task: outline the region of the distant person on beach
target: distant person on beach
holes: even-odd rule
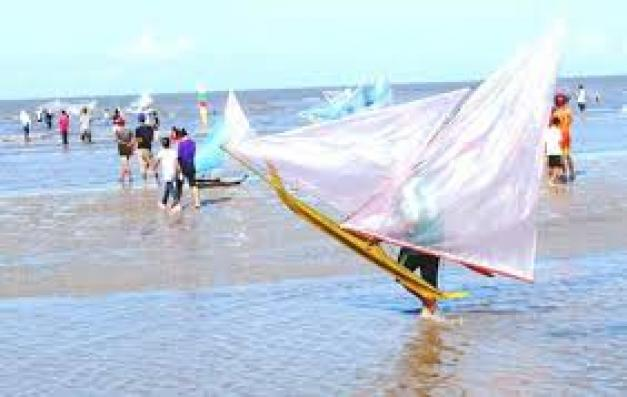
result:
[[[161,140],[162,150],[161,148],[156,157],[155,168],[160,166],[161,172],[160,172],[164,186],[163,196],[159,204],[161,208],[165,209],[167,205],[170,195],[173,199],[173,209],[178,203],[177,199],[178,195],[177,192],[178,166],[178,155],[176,149],[171,148],[170,139],[164,136]]]
[[[587,98],[586,96],[586,92],[583,85],[579,83],[577,94],[577,105],[578,107],[580,112],[582,113],[585,111],[586,107]]]
[[[114,131],[115,132],[117,133],[117,131],[124,128],[126,123],[126,121],[123,116],[119,108],[116,108],[112,116],[112,123]]]
[[[597,92],[599,91],[595,92],[595,97],[594,95],[595,102],[597,105],[600,104],[601,100],[601,96],[599,92]]]
[[[53,115],[48,109],[44,109],[44,118],[46,125],[47,129],[50,130],[52,129],[53,119]]]
[[[140,172],[142,177],[146,182],[148,175],[148,171],[151,169],[153,158],[151,150],[154,137],[154,131],[151,125],[146,124],[146,118],[144,114],[140,113],[138,116],[138,121],[139,125],[135,131],[135,138],[138,150],[138,158],[140,166]]]
[[[571,154],[571,128],[573,120],[572,113],[568,104],[568,97],[563,93],[557,93],[554,97],[554,107],[551,113],[551,120],[555,117],[559,119],[559,126],[562,134],[561,141],[564,174],[569,181],[575,181],[575,172],[574,165]]]
[[[87,107],[83,107],[80,114],[79,119],[80,138],[82,142],[88,143],[92,143],[91,124],[91,116]]]
[[[68,147],[69,143],[68,137],[70,128],[70,118],[68,114],[65,110],[62,110],[59,119],[58,124],[59,130],[61,137],[62,143],[64,147]]]
[[[191,193],[193,204],[195,208],[200,208],[199,193],[195,176],[196,172],[195,167],[195,160],[196,145],[194,141],[188,136],[187,132],[184,128],[176,131],[176,134],[178,142],[177,149],[180,172],[181,170],[180,177],[177,181],[177,203],[179,206],[182,195],[184,180],[187,180]]]
[[[158,131],[160,127],[160,122],[157,110],[153,109],[148,112],[148,120],[147,124],[151,125],[152,126],[154,131]]]
[[[25,110],[21,110],[19,115],[20,123],[21,123],[24,135],[24,141],[26,142],[30,142],[31,119],[29,115]]]
[[[440,257],[415,251],[408,248],[402,247],[399,254],[398,262],[409,270],[413,272],[419,269],[421,277],[428,283],[436,289],[438,285],[438,274],[440,259]],[[437,302],[434,300],[430,300],[421,298],[424,307],[423,310],[423,315],[431,315],[435,313],[437,309]]]
[[[562,133],[560,129],[560,119],[554,116],[551,120],[549,128],[546,130],[544,139],[545,141],[545,148],[547,159],[549,182],[552,185],[556,185],[562,181],[563,166],[561,141],[562,137]]]
[[[129,183],[132,182],[132,178],[130,164],[130,159],[133,153],[134,143],[133,135],[131,131],[123,127],[118,127],[115,132],[118,149],[118,152],[120,160],[120,175],[119,179],[120,183],[124,183],[125,177],[128,176]]]

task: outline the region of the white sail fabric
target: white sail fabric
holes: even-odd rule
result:
[[[228,95],[224,113],[224,126],[228,132],[229,136],[226,145],[235,145],[245,139],[253,138],[256,134],[252,129],[246,116],[234,92],[231,90]]]
[[[346,222],[346,227],[376,236],[386,241],[428,252],[465,264],[474,269],[532,281],[536,244],[533,214],[536,205],[543,164],[542,131],[546,128],[558,66],[558,34],[552,34],[537,45],[520,54],[480,85],[451,120],[424,150],[417,153],[396,171],[393,184],[380,189],[376,197]]]
[[[234,92],[229,90],[223,117],[215,117],[213,125],[206,138],[199,146],[195,159],[196,171],[200,174],[207,174],[216,173],[224,164],[226,156],[222,148],[237,144],[244,139],[255,137],[255,133],[251,128],[247,118],[239,103]]]
[[[305,127],[281,134],[265,136],[243,142],[231,148],[234,152],[247,158],[260,168],[265,168],[267,160],[272,163],[289,186],[305,189],[333,206],[344,215],[349,215],[364,205],[391,176],[398,163],[414,157],[416,152],[432,138],[451,112],[468,93],[467,88],[449,93],[442,94],[408,103],[363,113],[341,120]]]

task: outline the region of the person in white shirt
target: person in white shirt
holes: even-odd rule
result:
[[[170,195],[171,195],[174,201],[172,207],[173,207],[177,204],[176,200],[177,196],[176,187],[176,179],[178,175],[178,152],[170,146],[170,140],[167,136],[161,139],[162,149],[157,153],[155,164],[155,169],[160,166],[161,168],[161,176],[164,183],[164,190],[162,199],[159,203],[160,208],[165,209]]]
[[[90,143],[92,142],[91,129],[91,117],[89,111],[87,107],[83,107],[80,114],[79,118],[80,138],[82,142]]]
[[[586,96],[586,92],[583,85],[579,84],[578,88],[577,97],[577,104],[579,109],[582,113],[585,111],[587,99]]]
[[[550,127],[545,132],[544,140],[545,142],[545,149],[547,158],[549,178],[549,183],[554,185],[561,182],[563,173],[564,165],[562,155],[561,143],[562,135],[561,131],[559,127],[560,122],[559,118],[555,117],[551,119]]]
[[[23,129],[25,142],[29,142],[30,141],[30,137],[31,119],[29,115],[25,110],[21,110],[19,116],[20,121]]]

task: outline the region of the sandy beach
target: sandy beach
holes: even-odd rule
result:
[[[575,183],[558,189],[543,186],[537,215],[538,243],[535,284],[528,284],[502,278],[484,278],[454,264],[445,264],[441,281],[443,288],[468,290],[469,298],[442,303],[442,321],[424,321],[418,314],[419,303],[383,273],[290,214],[260,181],[250,177],[241,187],[201,190],[201,209],[185,208],[181,214],[169,214],[156,207],[160,190],[151,182],[122,188],[115,181],[117,164],[111,139],[102,132],[92,146],[72,143],[67,153],[48,140],[25,146],[12,143],[0,147],[0,166],[21,171],[4,175],[0,206],[0,359],[0,395],[259,395],[378,395],[385,396],[518,395],[522,389],[534,395],[620,395],[627,387],[625,380],[627,314],[621,298],[625,283],[627,203],[626,157],[621,147],[607,149],[615,134],[625,134],[625,120],[609,113],[591,118],[575,137],[582,150],[574,155],[580,172]],[[275,118],[277,130],[292,122],[280,118],[281,108],[293,113],[304,105],[294,92],[283,96],[273,92],[244,97],[254,123],[261,125]],[[419,96],[429,92],[420,87],[399,89],[401,97]]]
[[[238,284],[261,283],[300,278],[363,274],[377,274],[377,270],[291,214],[259,180],[251,180],[241,188],[202,189],[202,207],[199,211],[189,208],[178,215],[156,209],[158,191],[152,182],[101,193],[32,195],[18,198],[0,198],[0,206],[9,209],[0,215],[0,248],[4,265],[0,269],[0,297],[15,297],[50,295],[83,295],[168,289],[189,289]],[[627,204],[621,198],[627,196],[627,184],[620,172],[627,164],[623,157],[609,155],[599,159],[582,160],[580,166],[585,170],[606,169],[603,178],[584,172],[576,186],[544,189],[538,212],[538,257],[543,258],[578,257],[620,250],[627,245],[627,234],[621,233],[627,220]]]

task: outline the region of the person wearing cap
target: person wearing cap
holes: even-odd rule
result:
[[[574,181],[575,177],[575,172],[574,165],[571,154],[571,128],[573,120],[572,112],[568,104],[569,98],[563,93],[557,93],[554,97],[554,106],[551,113],[551,119],[556,118],[559,120],[559,127],[562,135],[560,145],[562,149],[564,176],[566,176],[569,181]]]
[[[151,167],[153,162],[152,149],[152,143],[154,139],[154,128],[150,125],[146,124],[146,117],[142,112],[138,116],[138,126],[135,130],[135,141],[137,145],[137,151],[140,168],[140,173],[145,182],[148,177],[148,172]],[[155,175],[157,178],[158,174],[155,167]]]
[[[191,190],[193,204],[196,209],[200,207],[199,193],[195,177],[196,172],[194,158],[195,158],[196,146],[195,142],[188,136],[187,131],[183,128],[180,130],[173,128],[176,132],[178,144],[177,149],[179,165],[181,173],[180,177],[177,181],[177,201],[177,208],[180,209],[180,198],[181,200],[184,181],[186,179]]]

